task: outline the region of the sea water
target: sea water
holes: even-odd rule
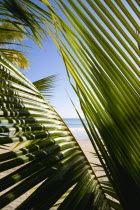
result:
[[[75,118],[65,118],[63,119],[64,121],[67,125],[74,136],[78,141],[87,140],[89,139],[87,134],[80,120],[81,119]],[[87,120],[83,119],[84,123],[87,125],[86,121]]]

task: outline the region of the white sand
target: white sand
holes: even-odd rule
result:
[[[104,175],[104,173],[101,168],[93,165],[94,164],[99,164],[100,166],[100,162],[98,158],[96,157],[95,156],[95,151],[90,141],[88,140],[84,141],[78,141],[79,144],[85,154],[93,169],[93,170],[97,177],[103,175]],[[102,178],[101,178],[100,180],[107,180]]]

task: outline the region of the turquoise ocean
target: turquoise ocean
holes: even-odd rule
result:
[[[89,139],[83,126],[80,120],[81,119],[75,118],[63,118],[64,121],[67,125],[76,139],[79,141],[87,140]],[[86,123],[85,119],[82,120]]]

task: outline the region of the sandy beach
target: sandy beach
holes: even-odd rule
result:
[[[79,144],[86,156],[89,161],[92,162],[94,157],[92,153],[94,152],[93,146],[92,145],[90,141],[88,140],[84,140],[86,141],[78,141]]]
[[[79,144],[86,156],[90,163],[99,163],[98,159],[96,159],[92,153],[93,152],[94,152],[93,148],[90,141],[86,140],[87,141],[79,141]],[[31,194],[31,193],[30,189],[29,191],[25,193],[25,194],[21,196],[10,204],[3,208],[2,210],[13,210],[24,200]],[[96,175],[101,175],[102,173],[97,166],[95,169],[94,167],[94,173],[95,171]],[[0,176],[1,177],[5,176],[11,172],[12,172],[12,169],[9,170],[1,173]],[[0,148],[0,155],[3,152]]]
[[[100,164],[100,162],[98,158],[97,159],[93,153],[95,153],[94,149],[90,141],[88,140],[84,140],[86,141],[78,141],[79,144],[81,148],[86,156],[92,167],[97,177],[103,175],[104,175],[104,174],[100,167],[96,167],[92,164],[94,163],[95,164]],[[100,180],[106,180],[102,178],[101,178]]]

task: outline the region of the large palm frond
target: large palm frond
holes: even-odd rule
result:
[[[131,209],[139,205],[140,189],[140,185],[139,178],[140,174],[139,159],[139,139],[138,124],[139,120],[138,85],[138,77],[139,57],[140,53],[138,48],[140,41],[137,31],[139,31],[139,27],[137,22],[138,8],[137,2],[127,1],[95,1],[88,0],[84,2],[80,0],[76,1],[71,0],[65,1],[56,1],[56,2],[69,21],[69,25],[60,18],[53,10],[51,6],[49,7],[54,19],[54,23],[57,29],[57,36],[53,38],[62,54],[68,73],[70,73],[75,81],[75,87],[72,83],[74,89],[78,96],[90,130],[87,129],[88,134],[102,164],[110,181],[113,185],[116,192],[125,210],[126,209]],[[58,27],[62,34],[58,33]]]
[[[61,197],[61,200],[55,205],[62,209],[79,209],[83,208],[90,209],[94,208],[109,209],[110,208],[101,186],[90,165],[73,136],[63,121],[50,104],[43,97],[32,83],[19,71],[4,58],[0,57],[0,80],[1,84],[0,91],[0,144],[2,145],[11,144],[16,142],[19,143],[19,149],[0,154],[0,160],[1,164],[0,170],[2,178],[0,182],[0,189],[3,193],[0,197],[0,208],[4,207],[35,186],[39,184],[39,186],[17,209],[50,209]],[[26,145],[20,144],[24,141]]]

